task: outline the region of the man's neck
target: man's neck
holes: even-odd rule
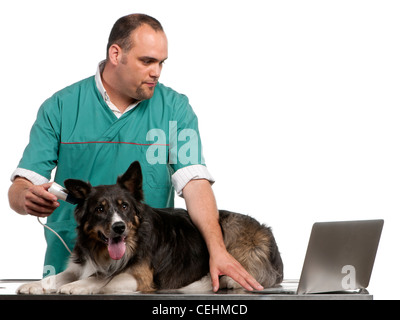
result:
[[[111,81],[107,79],[111,79],[108,75],[110,74],[106,63],[103,70],[100,71],[101,79],[102,83],[111,101],[118,109],[121,113],[124,113],[127,108],[132,104],[137,103],[138,101],[122,94],[113,88],[113,86],[109,84]]]

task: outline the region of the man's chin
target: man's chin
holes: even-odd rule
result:
[[[139,101],[147,100],[153,97],[154,93],[155,86],[153,87],[149,87],[144,89],[139,87],[136,93],[137,97],[134,98]]]

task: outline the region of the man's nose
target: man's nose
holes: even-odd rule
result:
[[[152,67],[150,71],[150,77],[158,79],[160,77],[162,68],[162,64],[159,64],[155,63]]]

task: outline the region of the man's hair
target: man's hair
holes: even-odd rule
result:
[[[139,27],[145,24],[150,26],[153,30],[158,31],[163,31],[163,28],[160,22],[154,18],[145,14],[132,14],[120,18],[116,22],[111,30],[107,46],[107,60],[109,57],[109,49],[113,44],[117,44],[125,52],[130,50],[133,46],[133,44],[130,37],[132,32]]]

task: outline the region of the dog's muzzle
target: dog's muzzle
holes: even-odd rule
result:
[[[106,237],[102,232],[98,232],[99,237],[107,246],[109,254],[111,259],[116,260],[120,260],[124,256],[126,249],[126,245],[125,241],[127,237],[123,235],[126,229],[125,222],[119,221],[114,223],[111,227],[111,232],[109,237]]]

